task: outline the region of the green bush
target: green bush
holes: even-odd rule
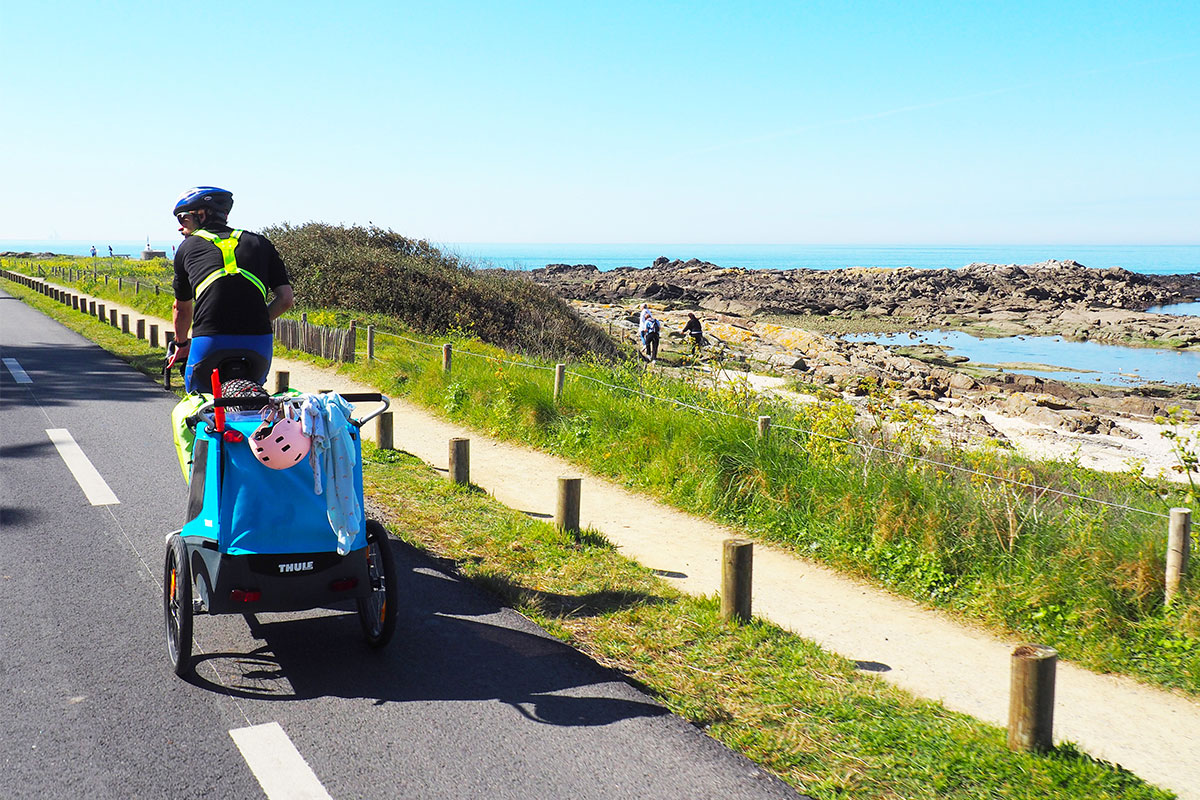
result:
[[[294,227],[285,223],[262,231],[274,242],[288,266],[299,302],[306,308],[340,308],[391,316],[416,331],[430,335],[457,332],[509,350],[549,358],[578,358],[592,352],[606,358],[616,358],[619,349],[599,327],[582,319],[560,297],[528,280],[477,270],[423,240],[414,240],[380,227],[345,227],[313,222]]]

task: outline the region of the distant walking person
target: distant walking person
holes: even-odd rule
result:
[[[254,376],[260,384],[266,381],[272,357],[272,322],[292,306],[295,298],[286,266],[272,243],[261,235],[231,228],[226,221],[234,202],[231,192],[214,187],[195,187],[183,193],[173,209],[184,239],[174,254],[174,301],[172,317],[177,345],[169,366],[186,357],[185,386],[191,392],[208,391],[208,376],[192,374],[196,365],[209,354],[221,350],[247,350],[261,356],[261,374]],[[269,290],[275,295],[268,303]]]
[[[96,246],[92,245],[94,246],[91,246],[90,254],[91,252],[91,257],[95,258],[97,254]]]
[[[113,250],[111,245],[109,245],[108,248],[109,258],[113,257]]]
[[[652,364],[656,361],[660,336],[660,322],[654,318],[648,307],[644,306],[639,332],[641,336],[645,355]]]
[[[682,329],[682,333],[690,339],[691,347],[691,354],[695,355],[701,350],[706,343],[703,335],[701,323],[697,316],[693,313],[689,313],[687,321]]]

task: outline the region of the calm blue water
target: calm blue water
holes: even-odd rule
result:
[[[1175,384],[1197,384],[1200,371],[1200,352],[1148,349],[1065,340],[1061,337],[1032,337],[977,338],[961,332],[936,330],[909,334],[877,334],[844,336],[847,341],[871,341],[886,345],[911,345],[925,343],[947,346],[950,354],[965,356],[974,364],[1026,363],[1059,366],[1071,370],[1067,372],[1007,367],[1006,371],[1065,381],[1087,382],[1118,386],[1125,386],[1157,381]]]
[[[479,265],[521,269],[538,268],[550,263],[591,264],[604,271],[624,266],[647,267],[659,256],[683,260],[695,258],[722,266],[761,269],[872,267],[958,268],[974,262],[1006,264],[1031,264],[1052,259],[1073,260],[1092,268],[1119,266],[1131,271],[1150,274],[1176,274],[1200,272],[1200,245],[1154,246],[1044,245],[914,246],[800,245],[599,244],[501,244],[457,243],[443,247]]]
[[[110,244],[114,254],[125,254],[137,259],[146,246],[146,239],[136,241],[90,241],[86,242],[61,240],[0,240],[0,252],[10,251],[17,252],[49,252],[62,255],[89,256],[92,245],[96,247],[98,257],[107,257]],[[169,240],[157,241],[151,240],[152,249],[166,251],[168,258],[172,256],[172,248],[182,241],[182,237],[177,236]]]
[[[1052,259],[1073,260],[1092,268],[1119,266],[1138,273],[1173,274],[1200,272],[1200,245],[1134,246],[1104,245],[1005,245],[953,246],[767,245],[653,244],[520,244],[448,243],[439,246],[480,266],[526,269],[539,268],[551,263],[592,264],[605,271],[624,266],[647,267],[659,256],[683,260],[695,258],[722,266],[761,269],[872,267],[958,268],[974,262],[1005,264],[1030,264]],[[110,243],[116,253],[140,254],[146,243],[144,239],[138,241],[102,242],[59,240],[0,240],[0,251],[51,252],[72,255],[88,255],[92,244],[103,257]],[[152,241],[153,248],[169,251],[180,239]]]
[[[1052,259],[1073,259],[1091,268],[1119,267],[1144,274],[1180,274],[1200,272],[1200,245],[1149,246],[1041,245],[920,246],[627,244],[500,244],[460,243],[439,246],[477,265],[529,270],[553,263],[592,264],[605,271],[624,266],[647,267],[659,256],[684,260],[695,258],[726,267],[761,269],[872,267],[958,268],[970,263],[1029,264]],[[857,337],[882,343],[911,344],[925,340],[950,346],[952,353],[966,356],[974,363],[1038,363],[1071,368],[1071,372],[1012,370],[1041,377],[1119,385],[1149,381],[1196,384],[1200,365],[1200,353],[1144,349],[1066,341],[1056,337],[1015,337],[1003,339],[978,339],[959,332],[923,332],[913,339],[906,335]],[[115,253],[139,254],[147,242],[89,242],[60,240],[22,241],[0,240],[0,250],[87,255],[93,243],[102,257],[111,243]],[[1161,307],[1163,313],[1200,314],[1200,302]],[[154,248],[170,251],[179,239],[151,242]]]

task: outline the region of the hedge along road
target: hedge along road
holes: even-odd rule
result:
[[[380,653],[364,645],[356,614],[327,610],[279,615],[196,617],[197,675],[187,683],[173,676],[165,651],[161,602],[161,575],[165,533],[178,529],[187,498],[168,428],[175,397],[116,358],[0,291],[0,462],[5,486],[0,545],[0,653],[5,692],[0,693],[0,798],[252,797],[557,797],[606,798],[620,796],[740,798],[795,797],[795,791],[663,709],[661,705],[469,584],[440,571],[418,552],[393,541],[401,570],[401,616],[394,644]]]
[[[1007,724],[1011,652],[1019,642],[1005,640],[759,542],[754,552],[754,612],[844,656],[907,690],[1001,727]],[[1142,685],[1130,679],[1097,674],[1060,662],[1056,680],[1055,741],[1073,741],[1092,756],[1120,764],[1148,781],[1172,790],[1186,800],[1200,800],[1200,704],[1180,695]],[[599,530],[626,555],[661,573],[683,590],[702,596],[719,592],[722,540],[743,534],[678,511],[593,476],[584,476],[580,513],[581,525]],[[449,438],[470,437],[470,480],[509,506],[547,519],[555,515],[558,475],[584,475],[577,465],[536,451],[498,441],[451,424],[409,403],[393,402],[394,444],[440,469],[447,470]],[[272,371],[288,370],[292,387],[303,390],[370,391],[374,389],[305,362],[276,359]],[[431,359],[439,359],[439,348],[431,348]]]

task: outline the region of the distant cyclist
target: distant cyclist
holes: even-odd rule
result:
[[[191,392],[206,392],[210,389],[209,376],[192,374],[197,363],[216,351],[249,351],[263,357],[257,363],[265,365],[256,377],[259,384],[266,381],[272,354],[272,322],[294,305],[294,294],[284,262],[271,242],[261,235],[231,228],[226,221],[234,203],[231,192],[216,187],[202,186],[185,191],[173,208],[184,239],[174,256],[174,301],[172,319],[177,344],[169,365],[186,359],[185,386]]]

